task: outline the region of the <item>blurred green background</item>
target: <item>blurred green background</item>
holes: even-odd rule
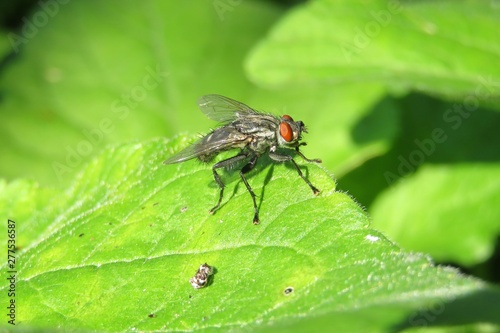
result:
[[[137,142],[155,137],[172,137],[180,133],[203,133],[216,125],[200,113],[195,102],[200,95],[218,93],[239,100],[257,109],[279,114],[289,114],[307,124],[305,155],[311,158],[321,158],[325,167],[336,177],[339,189],[348,193],[373,216],[372,226],[407,250],[428,253],[436,262],[455,265],[463,271],[496,283],[500,282],[500,208],[500,20],[499,1],[394,1],[223,1],[49,1],[24,1],[0,2],[1,35],[0,44],[0,176],[8,180],[30,178],[47,187],[66,188],[78,171],[106,146],[124,142]]]

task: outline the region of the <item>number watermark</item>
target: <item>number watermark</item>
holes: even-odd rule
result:
[[[6,314],[8,319],[7,322],[12,325],[16,325],[16,281],[17,277],[16,262],[16,222],[12,220],[8,219],[7,230],[7,272],[8,290],[7,288],[8,303],[6,308],[7,312]]]

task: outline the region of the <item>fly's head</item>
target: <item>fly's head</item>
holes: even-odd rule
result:
[[[294,121],[292,117],[288,115],[283,115],[280,119],[280,123],[278,129],[277,138],[278,136],[278,142],[280,146],[298,146],[301,139],[302,132],[308,133],[302,121]]]

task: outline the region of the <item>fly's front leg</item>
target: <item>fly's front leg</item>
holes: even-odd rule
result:
[[[272,160],[279,162],[288,162],[288,161],[292,162],[292,163],[296,169],[299,175],[307,184],[311,189],[315,195],[319,194],[320,191],[314,186],[310,183],[308,179],[305,178],[302,172],[299,167],[294,160],[292,156],[282,154],[278,154],[270,151],[269,156]],[[303,157],[303,156],[300,152],[299,156]],[[310,160],[313,161],[315,160]]]
[[[304,142],[303,142],[298,145],[297,145],[295,149],[297,154],[302,158],[308,162],[320,163],[323,161],[320,159],[310,159],[304,156],[302,152],[301,153],[298,147],[308,145]]]
[[[259,218],[259,212],[255,197],[257,197],[256,196],[244,175],[245,174],[249,172],[255,167],[258,158],[255,154],[254,156],[252,156],[249,162],[241,169],[240,174],[241,177],[251,196],[253,201],[254,211],[254,215],[253,224],[258,224],[260,223]]]
[[[225,185],[222,181],[221,176],[217,173],[216,169],[227,167],[229,167],[240,161],[241,161],[247,158],[247,155],[243,154],[240,154],[235,156],[219,162],[215,164],[212,168],[215,181],[219,187],[220,188],[219,197],[217,204],[208,212],[212,215],[219,207],[221,203],[223,196]]]

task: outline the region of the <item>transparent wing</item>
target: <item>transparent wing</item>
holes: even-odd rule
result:
[[[200,109],[209,119],[223,123],[227,123],[246,115],[254,115],[259,113],[250,107],[242,103],[224,96],[213,94],[200,97],[197,102]]]
[[[197,142],[185,148],[176,154],[175,154],[164,161],[164,164],[170,164],[182,162],[191,159],[195,158],[201,154],[199,147],[200,141]]]
[[[207,161],[219,153],[231,149],[242,148],[248,140],[248,136],[238,132],[232,131],[222,127],[209,134],[167,159],[163,164],[172,164],[181,162],[195,158],[199,158],[203,161]]]

